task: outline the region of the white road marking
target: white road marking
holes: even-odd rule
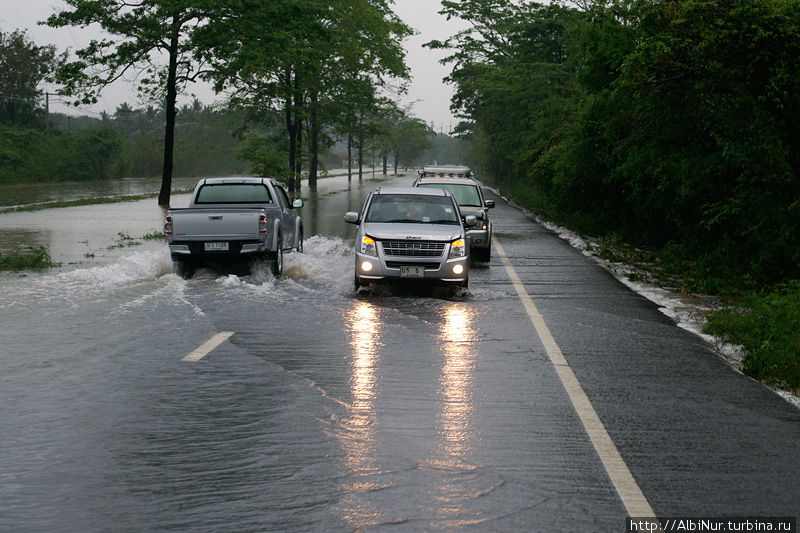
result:
[[[200,360],[233,335],[236,332],[219,332],[191,353],[183,358],[182,361],[196,362]]]
[[[604,466],[630,517],[654,518],[655,514],[613,442],[574,373],[571,369],[545,322],[516,272],[498,240],[493,238],[494,246],[498,253],[525,309],[568,396]]]

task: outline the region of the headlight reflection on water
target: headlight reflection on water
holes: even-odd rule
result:
[[[437,418],[437,427],[440,438],[439,446],[430,461],[438,473],[436,489],[432,496],[432,511],[438,518],[443,527],[451,529],[462,529],[476,520],[480,522],[480,512],[476,515],[474,499],[484,488],[475,489],[482,484],[479,469],[472,464],[472,453],[477,444],[474,415],[475,408],[473,394],[474,378],[477,354],[475,348],[476,335],[474,330],[477,320],[475,310],[465,305],[451,305],[444,310],[440,331],[443,359],[439,384],[439,412]]]
[[[354,310],[350,324],[350,344],[353,350],[353,356],[350,386],[354,401],[354,413],[372,413],[376,393],[376,381],[375,368],[379,355],[381,324],[375,307],[368,302],[358,301]]]
[[[444,360],[441,372],[440,385],[441,404],[438,427],[444,441],[445,460],[454,460],[469,449],[469,439],[471,435],[471,415],[474,408],[472,394],[472,386],[475,362],[475,355],[473,349],[474,337],[474,311],[464,306],[451,306],[446,309],[440,333],[443,343]]]
[[[343,452],[342,466],[345,472],[340,486],[345,494],[339,506],[339,517],[356,531],[404,517],[404,513],[385,499],[389,494],[400,494],[406,497],[401,506],[417,508],[416,513],[434,520],[445,528],[462,528],[476,518],[474,507],[475,494],[481,493],[485,484],[478,469],[471,464],[471,456],[477,444],[474,414],[474,377],[477,358],[476,342],[477,313],[470,305],[448,302],[437,311],[440,320],[438,329],[434,334],[438,347],[429,353],[414,355],[439,366],[438,386],[434,404],[420,398],[420,405],[435,409],[436,423],[431,447],[424,446],[416,450],[426,454],[415,458],[422,467],[409,474],[415,482],[420,482],[419,494],[409,495],[403,486],[391,491],[397,481],[392,462],[381,456],[386,436],[380,433],[380,412],[376,404],[381,392],[381,359],[385,342],[382,308],[367,301],[356,301],[348,314],[346,329],[350,347],[349,368],[349,389],[352,400],[337,436]],[[420,420],[425,421],[424,408]]]
[[[342,422],[344,430],[336,434],[345,453],[344,466],[348,474],[342,488],[353,498],[354,505],[346,497],[342,507],[342,519],[358,529],[380,521],[381,510],[358,499],[360,495],[380,488],[379,476],[381,469],[377,447],[375,402],[378,391],[376,369],[380,359],[381,336],[381,320],[377,308],[367,301],[357,301],[349,315],[348,325],[349,344],[351,348],[350,375],[349,383],[352,400],[348,415]]]

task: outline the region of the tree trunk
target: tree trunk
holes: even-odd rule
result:
[[[382,163],[383,175],[387,175],[388,165],[388,155],[387,153],[383,153],[382,159]]]
[[[303,99],[301,89],[300,73],[296,71],[293,85],[294,111],[294,117],[295,125],[294,130],[296,139],[295,146],[296,153],[295,157],[294,166],[292,169],[293,176],[289,186],[290,192],[295,192],[301,190],[302,164],[302,154],[303,150],[302,143],[303,120],[300,111],[303,105]]]
[[[173,168],[174,142],[177,90],[176,86],[178,49],[180,28],[179,13],[173,13],[170,40],[166,103],[166,119],[164,143],[164,156],[161,188],[158,199],[159,206],[168,207],[170,203]]]
[[[348,178],[349,183],[352,179],[352,134],[348,131],[347,149],[348,161],[347,160]]]
[[[363,118],[359,116],[358,149],[358,172],[359,182],[363,181]]]
[[[290,192],[299,192],[301,188],[302,169],[303,149],[302,141],[303,133],[303,122],[296,113],[295,120],[296,124],[295,128],[297,141],[296,142],[296,148],[297,152],[295,162],[295,166],[293,174],[293,179],[290,185]]]
[[[292,100],[291,96],[287,95],[285,99],[285,114],[287,130],[289,138],[289,143],[288,166],[289,170],[287,178],[290,191],[293,191],[293,175],[295,167],[296,149],[296,133],[295,128],[296,122],[293,117]],[[288,68],[285,73],[285,81],[288,86],[291,82],[291,73]]]
[[[359,182],[363,181],[363,141],[359,138],[358,153],[358,172]]]
[[[316,93],[312,96],[311,107],[311,126],[310,153],[309,188],[313,189],[317,188],[318,157],[319,145],[319,128],[317,112],[317,96]]]

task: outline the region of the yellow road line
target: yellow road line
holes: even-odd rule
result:
[[[502,246],[494,237],[493,243],[503,264],[559,378],[596,451],[611,481],[618,493],[630,517],[655,517],[652,509],[613,442],[585,392],[570,367],[545,322],[512,265]]]
[[[207,355],[217,347],[224,342],[234,334],[234,332],[219,332],[191,353],[183,358],[182,361],[194,362],[198,361]]]

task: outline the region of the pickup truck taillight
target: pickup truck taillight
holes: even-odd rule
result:
[[[165,224],[164,231],[167,236],[172,235],[173,231],[172,216],[167,216]]]
[[[267,223],[266,216],[264,215],[260,215],[259,220],[259,233],[263,235],[266,234],[267,228]]]

